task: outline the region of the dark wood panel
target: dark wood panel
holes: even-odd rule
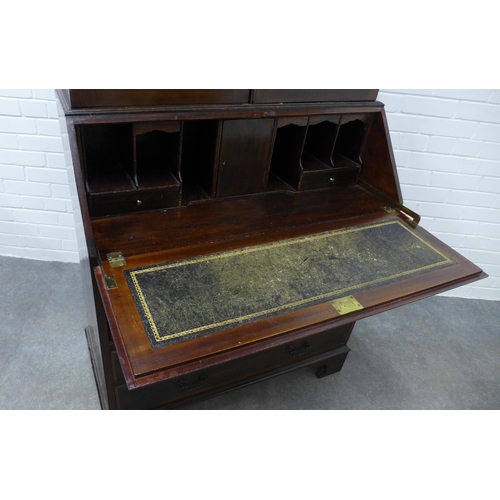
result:
[[[285,118],[281,118],[277,120],[277,127],[271,163],[271,172],[295,189],[299,189],[301,178],[301,162],[307,131],[307,119],[303,121],[302,117],[292,117],[291,119]]]
[[[95,245],[87,197],[82,148],[82,137],[79,129],[72,124],[67,122],[67,128],[73,166],[73,176],[68,172],[68,179],[70,184],[76,191],[78,198],[78,206],[73,209],[79,213],[74,221],[78,221],[81,215],[83,224],[83,228],[76,224],[77,234],[81,247],[86,247],[88,252],[89,260],[82,267],[87,266],[87,273],[90,277],[91,271],[91,267],[97,263],[98,258],[97,249]],[[92,293],[89,286],[86,286],[86,292],[90,294]],[[89,317],[94,316],[90,312]],[[61,119],[61,126],[63,125]]]
[[[240,387],[246,383],[260,381],[270,375],[277,375],[295,368],[306,366],[311,362],[316,364],[321,359],[320,365],[325,367],[328,362],[335,371],[340,370],[349,350],[345,345],[352,329],[352,325],[345,325],[339,329],[325,332],[321,335],[311,336],[298,342],[291,342],[268,348],[247,356],[194,371],[151,386],[130,390],[124,385],[118,386],[116,390],[118,408],[131,408],[146,409],[175,404],[182,401],[184,405],[187,401],[209,395],[218,394],[236,386]],[[326,359],[323,353],[328,353]]]
[[[378,90],[352,89],[322,89],[318,90],[306,89],[286,89],[282,90],[276,89],[258,89],[253,91],[253,97],[252,101],[255,103],[286,103],[334,101],[372,101],[376,99],[378,94]]]
[[[362,167],[359,178],[374,187],[388,197],[400,203],[403,203],[396,166],[389,135],[385,113],[381,112],[374,116],[372,125],[369,130],[362,154]]]
[[[95,125],[79,127],[84,171],[89,192],[93,193],[130,190],[134,188],[134,160],[132,144],[132,127],[128,124],[120,124],[116,125]]]
[[[339,372],[342,368],[346,358],[350,350],[346,345],[343,349],[338,349],[336,354],[328,358],[322,360],[314,364],[316,376],[320,378]]]
[[[179,105],[210,104],[239,104],[249,102],[250,90],[246,89],[149,89],[145,90],[133,89],[71,89],[69,93],[71,108],[121,107],[136,106]]]
[[[295,193],[283,191],[201,202],[165,211],[157,211],[146,214],[131,214],[93,220],[92,226],[103,260],[108,252],[121,251],[127,257],[170,250],[201,246],[214,247],[220,243],[235,241],[258,242],[262,243],[310,233],[318,230],[339,227],[339,220],[346,220],[379,212],[386,203],[358,186]]]
[[[118,355],[115,351],[111,351],[110,355],[111,359],[112,370],[114,381],[123,383],[124,379],[123,371],[122,370],[118,356]]]
[[[332,156],[337,135],[338,125],[342,115],[333,115],[327,116],[310,117],[306,141],[304,147],[304,153],[315,157],[328,166],[333,167]]]
[[[93,108],[90,114],[87,109],[67,109],[67,119],[74,124],[124,123],[163,120],[179,120],[232,119],[282,117],[311,116],[329,114],[360,112],[365,113],[377,112],[383,109],[383,104],[377,101],[361,101],[348,103],[340,102],[298,103],[274,104],[248,104],[244,106],[225,105],[213,105],[209,106],[203,105],[182,105],[139,107]]]
[[[215,192],[217,177],[220,141],[222,125],[221,121],[217,120],[195,120],[183,122],[183,148],[181,158],[182,171],[181,175],[183,183],[183,203],[189,203],[189,194],[198,192],[205,193],[205,197],[214,196]]]
[[[220,150],[216,197],[223,197],[264,192],[267,184],[269,160],[274,123],[274,119],[260,119],[258,120],[225,120],[223,126]]]

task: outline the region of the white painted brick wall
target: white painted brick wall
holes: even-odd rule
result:
[[[379,100],[385,103],[405,204],[422,216],[421,225],[481,267],[491,276],[487,279],[449,292],[446,295],[496,300],[500,300],[500,90],[479,90],[383,90],[379,92]]]
[[[495,300],[500,300],[500,90],[381,90],[378,99],[385,103],[405,204],[422,215],[422,226],[483,268],[491,276],[485,280],[451,291],[448,295]],[[53,90],[0,90],[0,254],[48,260],[78,261],[78,249],[72,207],[76,195],[70,191],[67,179],[69,159],[61,132]],[[75,224],[82,225],[79,215]]]
[[[0,90],[0,254],[42,260],[53,260],[71,262],[79,261],[72,206],[68,183],[68,170],[64,152],[54,90],[41,90],[23,89],[21,90]]]

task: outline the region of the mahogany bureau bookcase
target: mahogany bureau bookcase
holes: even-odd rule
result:
[[[89,324],[85,330],[102,409],[164,409],[173,408],[309,365],[319,378],[340,371],[350,349],[346,345],[356,320],[486,277],[482,270],[417,225],[420,217],[403,205],[383,104],[376,100],[377,90],[66,90],[56,91],[65,114],[83,228],[81,237],[83,278],[86,289]]]

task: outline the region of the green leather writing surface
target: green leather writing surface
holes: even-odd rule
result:
[[[153,347],[160,347],[197,336],[208,334],[324,302],[364,289],[391,282],[451,264],[452,260],[432,246],[398,220],[333,231],[225,252],[124,271],[143,323]]]

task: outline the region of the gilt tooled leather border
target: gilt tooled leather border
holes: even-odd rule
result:
[[[189,337],[220,330],[229,327],[276,315],[285,311],[290,311],[351,293],[357,290],[369,288],[387,282],[393,281],[406,276],[415,275],[435,268],[453,264],[452,260],[399,221],[389,221],[359,227],[337,230],[246,248],[202,256],[197,258],[188,259],[128,270],[124,272],[152,346],[161,347]],[[205,324],[173,333],[163,334],[159,329],[139,281],[144,276],[150,273],[156,273],[176,268],[223,259],[233,256],[254,253],[279,247],[284,247],[304,242],[315,241],[326,238],[394,225],[395,224],[403,228],[442,259],[433,263],[375,279],[319,294],[296,301],[257,311],[245,315]]]

